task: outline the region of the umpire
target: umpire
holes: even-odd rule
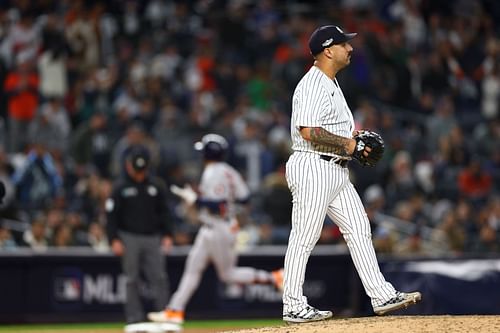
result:
[[[145,317],[139,290],[139,279],[142,271],[151,288],[154,299],[154,306],[157,311],[162,309],[166,306],[168,295],[168,282],[165,270],[165,260],[162,250],[166,252],[172,247],[172,235],[170,215],[168,211],[166,200],[166,187],[162,181],[148,175],[150,156],[146,148],[142,146],[135,146],[130,149],[125,161],[126,176],[114,185],[111,197],[106,200],[107,224],[107,231],[113,253],[121,258],[122,268],[127,280],[125,312],[127,324],[144,321]]]

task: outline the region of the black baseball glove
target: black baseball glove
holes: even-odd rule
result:
[[[384,151],[384,142],[381,136],[377,133],[371,131],[363,130],[358,133],[354,138],[356,141],[356,146],[354,151],[352,155],[353,159],[357,161],[363,166],[374,166],[382,158]],[[371,149],[367,156],[364,155],[365,147],[370,147]]]

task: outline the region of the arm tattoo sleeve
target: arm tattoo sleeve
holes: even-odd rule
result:
[[[334,153],[338,155],[345,156],[349,156],[348,149],[349,139],[341,136],[338,136],[327,131],[323,128],[319,127],[311,128],[310,135],[310,139],[312,143],[323,145],[333,149]]]

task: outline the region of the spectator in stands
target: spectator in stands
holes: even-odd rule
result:
[[[159,143],[162,153],[168,156],[167,163],[177,161],[185,162],[192,158],[192,141],[191,134],[188,127],[188,121],[183,115],[182,111],[175,103],[171,96],[167,96],[162,101],[160,110],[159,119],[154,126],[152,132],[154,139]]]
[[[88,243],[95,251],[100,252],[107,252],[110,250],[109,243],[106,233],[102,225],[96,222],[94,222],[89,225],[87,239]]]
[[[390,254],[394,253],[395,249],[395,245],[397,244],[397,236],[391,229],[386,226],[380,226],[373,232],[373,240],[374,248],[377,253],[386,254]]]
[[[53,237],[55,229],[60,227],[61,225],[65,224],[65,212],[62,208],[55,206],[57,205],[52,205],[46,209],[46,225],[48,229],[48,232],[49,236]]]
[[[125,163],[126,157],[132,147],[138,145],[145,145],[148,139],[148,135],[145,130],[144,126],[138,122],[134,122],[129,125],[124,135],[120,138],[118,140],[112,150],[111,157],[111,174],[113,178],[121,177],[121,176],[125,175]]]
[[[9,67],[14,67],[17,60],[18,64],[22,57],[22,62],[27,62],[32,63],[36,58],[38,50],[40,46],[40,34],[39,25],[35,22],[37,17],[32,7],[28,5],[23,8],[16,8],[14,5],[13,12],[14,15],[19,15],[18,19],[13,21],[12,25],[7,28],[7,33],[4,39],[2,40],[1,49],[2,56]]]
[[[270,238],[272,243],[277,244],[287,244],[290,228],[292,205],[292,197],[286,181],[284,170],[285,168],[284,164],[280,164],[275,171],[264,178],[261,194],[262,210],[269,220],[272,227]]]
[[[468,244],[470,248],[468,250],[472,252],[484,253],[489,252],[500,252],[500,249],[498,240],[500,236],[500,198],[496,195],[490,197],[488,201],[479,212],[473,215],[474,217],[475,227],[473,231],[469,233],[469,240]]]
[[[102,177],[110,177],[110,164],[112,147],[115,141],[115,138],[112,131],[108,125],[108,118],[103,112],[96,112],[89,120],[79,125],[72,134],[70,146],[70,153],[76,164],[77,174],[81,177],[85,175],[90,167],[95,167]]]
[[[377,184],[373,184],[366,189],[363,194],[363,200],[368,218],[369,219],[372,231],[376,231],[378,227],[383,221],[383,217],[379,216],[384,212],[386,204],[386,200],[384,191],[382,187]]]
[[[450,95],[443,95],[439,100],[437,104],[434,112],[427,120],[427,135],[426,142],[429,144],[428,149],[433,152],[436,151],[439,146],[439,139],[444,136],[448,135],[452,128],[457,126],[457,122],[454,116],[455,111],[455,107],[453,99]]]
[[[261,120],[248,118],[242,120],[242,132],[236,134],[241,136],[240,137],[234,149],[235,153],[241,161],[239,165],[244,172],[245,177],[251,192],[255,192],[259,190],[263,178],[273,170],[273,162],[271,152],[262,140],[263,131],[262,130]]]
[[[431,204],[426,201],[426,197],[423,192],[419,190],[415,190],[410,196],[408,202],[411,208],[410,208],[413,213],[413,216],[411,220],[418,228],[425,226],[429,226],[431,224],[430,220],[431,210]]]
[[[480,160],[475,156],[469,163],[458,175],[458,188],[463,195],[477,203],[483,202],[488,196],[491,193],[493,184],[492,181],[492,176],[483,169]]]
[[[54,228],[52,237],[50,241],[50,246],[57,248],[64,248],[72,246],[74,246],[74,240],[73,229],[67,224],[63,223]]]
[[[23,234],[22,238],[24,243],[28,246],[35,251],[46,251],[49,245],[47,234],[46,221],[46,217],[43,213],[38,213],[34,218],[31,223],[30,229],[26,230]]]
[[[450,74],[448,68],[445,64],[445,60],[440,54],[438,49],[434,48],[429,55],[424,58],[427,61],[421,65],[421,74],[421,84],[420,86],[422,90],[428,89],[429,92],[432,92],[432,97],[437,97],[438,98],[449,91],[451,87],[450,88],[449,80]],[[427,96],[429,99],[431,96]]]
[[[481,68],[485,75],[483,78],[481,86],[482,93],[481,106],[481,112],[486,119],[492,120],[498,118],[500,105],[499,101],[500,97],[500,67],[498,63],[500,56],[500,41],[496,38],[491,38],[486,41],[486,47],[487,57],[485,58]]]
[[[499,151],[498,147],[500,147],[500,118],[494,119],[478,124],[474,130],[473,135],[474,142],[473,145],[477,154],[484,159],[488,159],[492,157],[495,153]]]
[[[62,104],[60,99],[51,96],[39,109],[36,116],[30,124],[28,130],[27,136],[32,140],[29,141],[33,142],[36,140],[39,144],[43,144],[52,155],[59,160],[66,151],[71,128],[68,115],[66,110]]]
[[[32,147],[29,151],[22,165],[16,171],[13,177],[13,180],[17,190],[17,196],[21,208],[30,210],[43,209],[52,203],[61,193],[63,181],[56,167],[55,161],[51,155],[46,149],[44,145],[34,141]]]
[[[485,224],[479,229],[479,235],[478,239],[472,248],[470,252],[477,253],[500,253],[500,244],[498,240],[498,233],[491,225]]]
[[[96,220],[98,217],[98,212],[100,208],[100,183],[102,180],[96,172],[93,172],[85,177],[80,178],[78,182],[75,187],[75,198],[70,206],[74,209],[80,211],[83,216],[89,221]]]
[[[152,98],[148,97],[140,99],[139,106],[139,111],[138,115],[134,117],[134,121],[136,121],[142,124],[148,133],[152,133],[152,130],[157,121],[158,117],[158,111]]]
[[[463,253],[465,246],[466,237],[466,233],[463,227],[459,224],[454,211],[448,211],[444,216],[443,220],[439,226],[438,224],[438,230],[444,232],[446,242],[447,242],[448,251],[452,251],[450,252],[458,255]]]
[[[395,156],[392,162],[389,178],[386,188],[387,196],[387,203],[393,205],[395,202],[409,198],[416,188],[415,177],[413,173],[411,156],[405,151],[399,151]]]
[[[10,230],[3,225],[4,224],[0,222],[0,252],[3,251],[15,250],[17,247],[17,245],[11,234]]]
[[[469,149],[470,142],[465,139],[462,128],[458,125],[454,125],[450,130],[446,138],[449,142],[448,155],[445,157],[447,161],[447,166],[452,167],[459,167],[467,164],[470,159],[470,147]]]
[[[98,66],[100,51],[97,29],[97,20],[90,15],[90,9],[85,1],[73,1],[66,15],[65,19],[66,27],[64,31],[71,50],[73,61],[80,73],[90,70]]]
[[[413,256],[428,256],[433,254],[433,248],[426,243],[422,238],[420,229],[417,228],[413,233],[406,238],[396,243],[395,246],[394,253],[398,255]]]
[[[26,54],[22,53],[16,57],[16,65],[13,70],[9,72],[4,83],[4,88],[8,98],[8,109],[9,143],[8,147],[10,152],[20,152],[27,148],[28,140],[27,134],[29,125],[34,118],[38,107],[38,94],[39,76],[33,69],[33,65]]]
[[[42,45],[43,51],[38,59],[38,69],[40,76],[40,94],[44,99],[49,98],[56,98],[63,101],[68,91],[68,68],[66,63],[69,50],[65,37],[62,30],[63,26],[55,13],[50,13],[46,16],[47,20],[42,32]]]

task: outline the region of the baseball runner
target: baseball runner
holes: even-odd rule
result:
[[[369,221],[359,196],[349,178],[348,162],[353,159],[365,166],[372,166],[382,157],[384,147],[382,138],[378,134],[368,131],[354,131],[354,120],[335,75],[350,62],[352,46],[347,42],[355,37],[357,33],[345,33],[337,26],[329,25],[318,28],[311,36],[309,42],[310,51],[315,60],[314,64],[299,82],[293,94],[291,124],[292,147],[293,153],[286,164],[286,175],[288,184],[293,196],[292,227],[285,259],[284,272],[283,321],[297,323],[323,320],[332,317],[332,312],[319,310],[309,305],[303,291],[306,267],[310,254],[319,238],[326,214],[338,225],[346,242],[356,269],[376,314],[381,315],[420,301],[422,295],[418,292],[406,293],[397,291],[383,276],[380,271],[373,246]]]
[[[198,218],[202,224],[186,262],[185,269],[178,288],[164,311],[148,313],[148,318],[155,322],[169,322],[179,324],[184,323],[184,310],[190,298],[198,286],[204,271],[210,261],[214,263],[218,276],[223,282],[245,284],[260,283],[273,284],[282,291],[283,269],[270,272],[248,267],[236,267],[237,254],[234,248],[238,223],[236,217],[241,213],[241,208],[249,199],[249,189],[238,172],[223,160],[228,144],[224,137],[216,134],[206,134],[200,142],[195,143],[195,149],[202,151],[205,161],[205,165],[199,186],[199,196],[189,185],[182,188],[171,186],[172,192],[180,197],[190,206],[195,206],[198,210]]]

